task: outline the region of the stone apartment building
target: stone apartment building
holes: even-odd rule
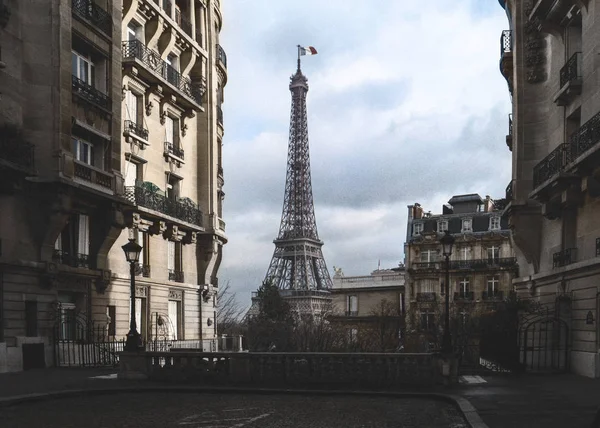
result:
[[[227,73],[225,52],[217,42],[223,21],[218,0],[153,1],[67,0],[0,1],[0,93],[0,171],[3,176],[0,198],[0,372],[56,364],[55,341],[85,341],[92,325],[108,337],[121,338],[129,331],[129,268],[121,247],[131,237],[144,247],[137,272],[137,326],[145,339],[215,339],[217,274],[226,237],[222,218],[223,174],[221,159],[223,124],[221,105]]]
[[[513,282],[519,295],[540,303],[548,317],[554,317],[551,340],[566,345],[568,365],[573,372],[591,377],[600,377],[600,330],[598,326],[600,271],[600,150],[600,97],[599,93],[600,1],[550,0],[524,1],[500,0],[508,18],[507,29],[501,35],[500,67],[512,96],[512,110],[507,142],[512,154],[512,180],[507,190],[508,202],[506,209],[521,273]]]
[[[518,269],[512,248],[507,221],[502,215],[504,200],[493,201],[488,195],[484,200],[478,194],[454,195],[443,208],[441,214],[426,213],[419,203],[408,206],[407,236],[405,246],[405,260],[408,289],[407,297],[411,310],[407,317],[407,329],[411,332],[423,332],[438,333],[443,326],[444,300],[445,260],[441,252],[440,239],[447,230],[455,239],[450,262],[450,281],[449,286],[451,310],[455,316],[467,317],[475,311],[494,307],[494,303],[507,297],[513,288],[511,282]]]
[[[331,290],[332,302],[332,315],[328,318],[331,322],[341,326],[346,330],[350,342],[369,340],[377,348],[377,342],[382,331],[387,335],[384,346],[391,346],[390,351],[397,350],[405,328],[404,319],[408,302],[405,297],[405,277],[404,266],[394,269],[376,270],[367,276],[344,276],[341,268],[334,269],[333,286]]]

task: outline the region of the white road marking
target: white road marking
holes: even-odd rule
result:
[[[266,413],[253,417],[242,417],[234,418],[212,419],[218,416],[213,412],[205,412],[201,414],[191,415],[184,418],[179,422],[179,425],[188,426],[192,425],[199,428],[241,428],[251,423],[269,416],[272,413]],[[247,409],[230,409],[222,411],[234,411],[249,410]],[[208,420],[202,418],[207,416],[212,418]],[[231,422],[235,422],[240,420],[240,422],[230,425]],[[209,424],[215,424],[213,425],[207,425]]]
[[[481,376],[477,375],[462,375],[464,376],[460,376],[459,382],[465,384],[475,384],[488,383]]]
[[[105,375],[90,377],[90,379],[117,379],[118,374],[116,373],[113,374]]]

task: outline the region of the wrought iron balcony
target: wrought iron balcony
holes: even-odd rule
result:
[[[473,301],[474,299],[474,292],[466,291],[468,292],[462,291],[460,292],[455,292],[454,295],[454,300],[457,301]]]
[[[128,200],[138,206],[144,207],[195,225],[203,227],[203,217],[202,213],[195,203],[188,198],[182,198],[176,201],[170,199],[154,190],[140,186],[129,186],[125,188],[125,195]]]
[[[165,80],[173,86],[180,92],[191,98],[198,104],[202,104],[202,98],[206,90],[206,82],[204,78],[200,81],[193,82],[188,78],[182,75],[175,68],[163,61],[160,55],[154,50],[150,49],[139,40],[132,40],[122,42],[122,52],[124,61],[136,59],[142,63],[152,74]]]
[[[111,100],[108,96],[77,77],[72,75],[72,91],[88,101],[101,107],[107,110],[111,110]]]
[[[512,151],[513,147],[513,124],[512,113],[508,115],[509,122],[508,126],[509,130],[508,134],[506,136],[506,143],[510,151]]]
[[[533,184],[534,188],[538,186],[544,182],[557,174],[564,169],[567,164],[571,162],[572,159],[571,154],[571,146],[566,143],[561,144],[533,168]]]
[[[216,107],[217,115],[217,123],[223,126],[223,112],[220,106],[218,106]]]
[[[113,190],[113,175],[104,171],[100,169],[79,161],[74,160],[74,176],[80,179],[88,182],[92,184],[100,186],[109,190]]]
[[[569,137],[570,155],[569,161],[573,161],[600,142],[600,113],[598,113],[590,119]]]
[[[477,261],[475,260],[457,260],[453,261],[450,261],[450,269],[455,270],[460,270],[469,269],[473,268],[473,264]]]
[[[168,276],[169,281],[172,281],[182,283],[184,282],[184,271],[170,270],[169,269]]]
[[[71,253],[67,251],[59,250],[54,249],[52,258],[53,262],[66,265],[73,267],[88,268],[90,267],[90,258],[88,254]]]
[[[142,276],[148,279],[151,275],[151,269],[150,265],[139,263],[137,263],[135,272],[137,276]]]
[[[130,132],[134,134],[143,139],[148,140],[149,135],[149,131],[143,125],[130,120],[125,120],[124,125],[124,127],[126,132]]]
[[[0,159],[10,162],[16,166],[30,170],[34,168],[34,146],[23,141],[23,138],[19,130],[15,127],[9,125],[0,126]]]
[[[507,54],[512,54],[512,31],[510,30],[504,30],[502,31],[501,40],[501,56],[505,56]]]
[[[346,311],[345,314],[345,316],[352,317],[358,316],[358,311]]]
[[[169,142],[165,142],[164,145],[164,151],[165,155],[171,155],[183,160],[184,158],[184,149],[174,144]]]
[[[435,302],[436,300],[436,293],[434,292],[417,292],[417,302]]]
[[[576,52],[567,62],[560,71],[560,87],[562,88],[567,84],[582,78],[581,69],[581,62],[582,52]]]
[[[499,290],[487,290],[489,291],[484,291],[482,294],[482,300],[491,301],[498,301],[503,300],[503,291]]]
[[[576,259],[577,249],[575,248],[568,248],[553,254],[553,266],[554,268],[558,267],[562,267],[570,264],[575,263]]]
[[[112,34],[112,16],[106,11],[99,6],[92,0],[72,0],[72,11],[77,15],[89,21],[109,36]]]
[[[217,55],[218,61],[222,63],[224,68],[227,68],[227,58],[226,53],[222,46],[218,44],[216,45]]]
[[[439,263],[437,262],[413,262],[411,265],[412,269],[417,270],[434,270],[439,268]]]
[[[175,11],[175,20],[177,23],[182,29],[185,32],[189,35],[192,36],[192,26],[190,21],[184,14],[183,16],[181,12],[178,8]]]

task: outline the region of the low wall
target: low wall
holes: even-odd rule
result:
[[[135,379],[165,380],[183,382],[192,382],[210,385],[292,386],[305,387],[345,387],[392,388],[402,386],[429,386],[442,383],[453,383],[456,377],[455,360],[445,363],[441,356],[431,353],[412,354],[340,353],[246,353],[152,352],[130,353],[122,352],[120,356],[120,378]]]

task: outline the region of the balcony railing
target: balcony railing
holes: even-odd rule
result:
[[[135,58],[141,62],[154,74],[166,80],[178,90],[193,99],[200,105],[202,102],[202,98],[206,90],[206,82],[204,78],[199,82],[193,82],[188,78],[182,75],[173,67],[165,62],[158,53],[148,47],[138,40],[131,40],[122,43],[123,60],[131,59]]]
[[[216,107],[217,115],[217,120],[218,124],[223,125],[223,112],[220,106],[218,106]]]
[[[418,292],[416,297],[418,302],[435,302],[436,300],[436,293],[434,292]]]
[[[128,131],[134,134],[143,139],[147,140],[149,136],[149,131],[143,125],[130,120],[125,120],[124,125],[125,131]]]
[[[512,31],[510,30],[503,30],[501,36],[501,56],[503,56],[508,53],[512,53]]]
[[[184,271],[170,270],[169,269],[168,276],[169,281],[172,281],[182,283],[184,282]]]
[[[106,11],[91,0],[72,0],[72,11],[83,18],[88,20],[101,30],[108,35],[111,35],[112,31],[112,16]]]
[[[113,177],[112,175],[97,168],[82,162],[74,160],[74,176],[78,178],[91,183],[105,188],[109,190],[113,190]]]
[[[560,87],[563,88],[566,84],[582,78],[581,69],[581,62],[582,52],[576,52],[567,62],[560,71]]]
[[[576,248],[568,248],[553,254],[553,266],[554,268],[558,267],[562,267],[570,264],[575,263],[577,250]]]
[[[5,125],[4,127],[0,127],[0,159],[10,162],[20,167],[30,169],[34,169],[34,145],[24,142],[21,134],[17,129]]]
[[[226,53],[222,46],[218,44],[216,46],[217,53],[217,57],[219,61],[223,64],[224,68],[227,68],[227,58]]]
[[[413,269],[418,270],[431,270],[436,269],[440,266],[438,262],[413,262],[411,265]]]
[[[455,292],[454,295],[454,300],[456,301],[463,300],[470,301],[474,300],[474,292],[466,292],[463,291],[459,292]]]
[[[52,258],[53,262],[66,265],[73,267],[90,268],[90,258],[88,254],[71,253],[67,251],[59,250],[54,249]]]
[[[353,317],[358,316],[358,311],[346,311],[345,314],[345,316]]]
[[[593,147],[597,145],[600,141],[600,113],[598,113],[589,120],[570,136],[569,140],[570,152],[570,157],[569,161],[574,160]]]
[[[75,76],[72,76],[72,91],[76,93],[88,101],[93,103],[107,110],[111,110],[111,102],[110,97]]]
[[[497,301],[499,300],[503,300],[503,291],[499,290],[492,290],[494,291],[487,290],[489,291],[484,291],[482,294],[482,300],[486,300],[488,301],[493,300]]]
[[[562,171],[568,163],[570,163],[572,159],[571,154],[571,148],[568,143],[561,144],[533,168],[533,184],[534,188],[538,186],[545,181]]]
[[[506,136],[506,143],[509,148],[511,152],[513,148],[513,123],[512,114],[509,114],[508,117],[509,122],[508,124],[508,128],[509,130],[507,135]]]
[[[164,146],[165,148],[165,154],[169,154],[183,160],[184,158],[184,149],[174,144],[169,142],[165,142]]]
[[[505,197],[507,201],[507,202],[512,201],[513,197],[513,182],[511,179],[511,181],[506,188],[505,193]]]
[[[137,264],[135,272],[137,276],[142,276],[148,279],[151,275],[151,269],[150,265],[138,263]]]
[[[203,216],[197,205],[187,198],[180,199],[175,201],[157,192],[147,188],[139,186],[129,186],[125,188],[125,194],[127,199],[136,205],[144,207],[201,227],[203,224]]]

